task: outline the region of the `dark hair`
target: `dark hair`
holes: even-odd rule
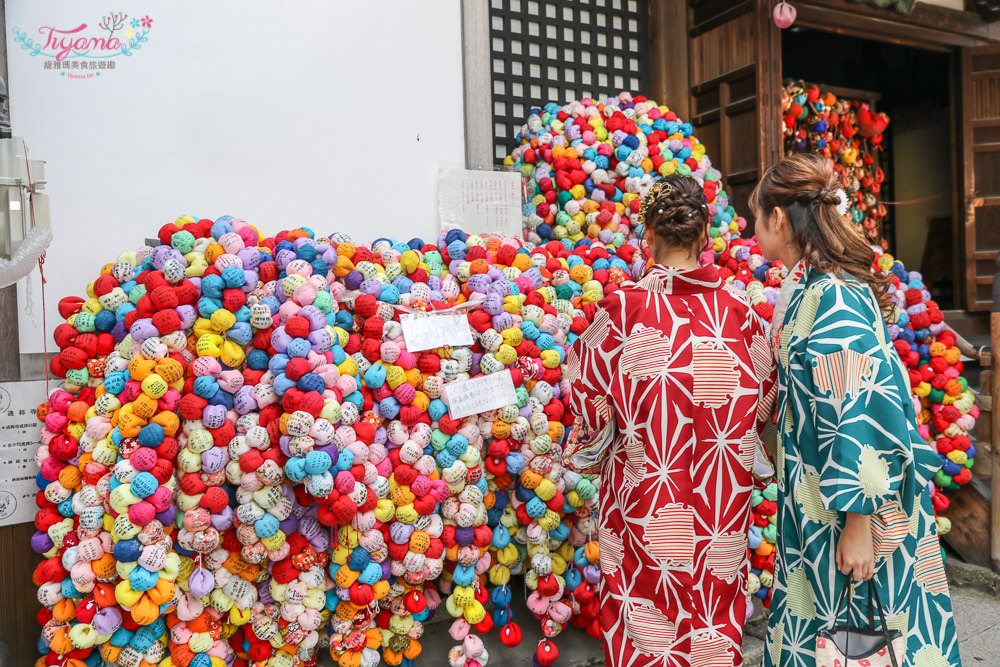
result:
[[[755,214],[766,226],[771,211],[777,207],[782,208],[787,216],[793,240],[807,261],[819,271],[845,274],[870,285],[883,312],[890,311],[892,300],[888,291],[891,280],[891,274],[873,271],[876,254],[853,223],[839,213],[836,207],[840,201],[839,185],[829,160],[815,154],[803,153],[787,157],[768,169],[750,196],[749,203]]]
[[[691,248],[696,244],[700,244],[706,232],[708,217],[707,202],[701,185],[695,178],[672,174],[662,178],[652,186],[643,203],[643,224],[670,247]]]

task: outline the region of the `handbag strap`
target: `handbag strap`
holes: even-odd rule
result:
[[[834,626],[839,620],[842,607],[848,598],[848,591],[851,589],[852,583],[850,576],[846,576],[845,583],[838,598],[836,605],[834,609],[835,613],[834,622]],[[848,612],[846,621],[849,626],[850,622],[849,603],[848,603]]]
[[[879,613],[880,620],[882,624],[882,630],[893,667],[900,667],[890,640],[889,629],[886,620],[883,608],[880,601],[876,588],[873,582],[869,580],[869,595],[873,596]]]
[[[874,610],[877,609],[882,626],[882,632],[891,661],[892,667],[900,667],[890,639],[889,630],[882,605],[873,581],[869,580],[868,585],[868,602],[869,630],[875,633],[874,622]],[[847,576],[835,608],[835,614],[834,625],[838,622],[842,607],[848,599],[848,593],[851,589],[853,581]],[[845,667],[847,666],[850,642],[850,605],[848,601],[847,610],[848,610],[845,628],[846,635],[845,640]]]
[[[835,607],[835,615],[833,623],[835,627],[839,620],[842,607],[848,598],[848,593],[852,588],[852,582],[850,576],[847,576]],[[847,611],[845,629],[846,634],[845,641],[845,667],[846,667],[847,655],[849,655],[850,635],[850,603],[847,601]]]
[[[868,593],[868,625],[870,631],[874,631],[874,620],[873,615],[874,611],[873,600],[873,591],[874,587],[869,580]]]

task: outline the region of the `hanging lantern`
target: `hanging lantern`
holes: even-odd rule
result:
[[[782,1],[775,6],[772,13],[773,20],[777,27],[784,29],[788,28],[795,22],[797,15],[797,11],[792,5],[787,2]]]

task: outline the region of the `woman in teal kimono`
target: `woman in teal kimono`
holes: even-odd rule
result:
[[[927,484],[940,464],[938,457],[918,433],[907,373],[892,346],[882,314],[892,307],[890,276],[870,272],[876,255],[842,214],[847,199],[838,188],[829,162],[817,155],[793,155],[768,170],[751,198],[758,238],[764,256],[790,267],[774,316],[771,334],[778,360],[777,443],[778,521],[774,582],[765,666],[816,667],[815,650],[817,632],[835,623],[837,597],[849,577],[874,583],[890,628],[900,630],[906,641],[906,656],[897,656],[899,667],[960,667],[960,660],[947,583]],[[851,591],[852,625],[867,625],[867,584]]]

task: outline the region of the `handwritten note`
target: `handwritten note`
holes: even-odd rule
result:
[[[400,320],[407,349],[412,352],[425,350],[448,346],[468,346],[473,344],[473,336],[469,323],[467,313],[428,313],[416,315],[402,314]]]
[[[9,525],[33,521],[37,509],[35,498],[38,488],[35,482],[39,469],[35,460],[35,454],[40,444],[41,426],[36,417],[37,406],[46,399],[45,380],[24,382],[0,383],[0,525]]]
[[[520,172],[508,172],[476,171],[450,168],[439,170],[438,189],[439,217],[442,227],[457,226],[469,233],[496,233],[520,238],[522,234],[522,185]]]
[[[512,377],[509,370],[503,371],[445,385],[444,390],[451,418],[460,419],[475,414],[497,409],[518,402]]]

